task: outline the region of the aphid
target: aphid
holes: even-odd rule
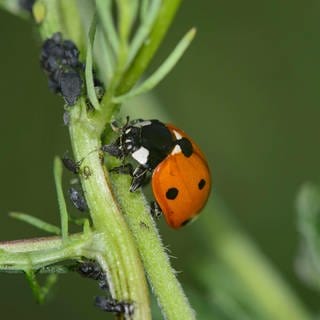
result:
[[[86,260],[75,264],[77,265],[71,269],[77,272],[84,277],[92,279],[98,281],[99,287],[103,290],[108,291],[109,288],[106,275],[103,271],[100,266],[96,261],[90,260]],[[134,304],[126,301],[120,301],[113,299],[109,297],[101,296],[96,296],[95,299],[95,305],[102,310],[106,312],[111,312],[117,315],[124,315],[129,316],[133,315],[134,311]]]
[[[61,93],[67,104],[71,106],[75,104],[77,100],[81,93],[82,84],[82,80],[80,75],[78,72],[71,70],[72,71],[63,72],[61,73],[59,81],[60,81],[60,89]]]
[[[78,263],[75,269],[78,273],[84,277],[92,279],[98,281],[99,287],[103,290],[108,290],[108,285],[106,275],[103,271],[100,266],[96,261],[91,260],[87,260]]]
[[[87,154],[87,155],[78,161],[77,162],[74,160],[68,157],[66,153],[61,159],[65,168],[71,172],[75,174],[80,174],[86,179],[87,179],[92,175],[92,171],[88,165],[84,165],[82,168],[81,166],[86,157],[92,153],[97,151],[97,149],[95,149]],[[100,152],[101,152],[100,148],[99,151]]]
[[[102,310],[107,312],[111,312],[116,314],[119,315],[123,314],[129,316],[133,315],[134,311],[134,307],[133,303],[122,301],[120,301],[113,299],[101,296],[97,296],[95,299],[95,305]]]
[[[195,142],[180,129],[170,124],[165,124],[157,120],[147,120],[137,119],[126,123],[122,128],[118,129],[120,135],[112,144],[102,146],[102,150],[120,159],[124,159],[130,155],[139,165],[132,171],[132,180],[130,191],[135,191],[146,183],[151,172],[151,180],[153,193],[157,203],[163,213],[168,224],[174,228],[178,228],[190,222],[201,210],[205,205],[209,196],[211,187],[211,180],[209,168],[205,157]],[[121,172],[128,166],[124,164],[112,171]]]
[[[71,172],[75,174],[79,174],[80,170],[80,168],[82,161],[75,162],[74,160],[70,158],[66,155],[64,155],[61,159],[64,166],[67,169]]]
[[[88,211],[88,208],[87,203],[82,193],[82,192],[79,191],[72,187],[70,187],[68,191],[69,191],[69,193],[70,199],[75,207],[81,212]]]

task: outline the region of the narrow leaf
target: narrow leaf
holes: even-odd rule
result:
[[[68,214],[62,186],[62,163],[59,157],[56,156],[54,160],[54,176],[57,194],[58,202],[60,213],[61,225],[61,229],[62,239],[65,240],[68,238]]]
[[[90,101],[93,106],[96,110],[100,110],[100,105],[96,95],[94,84],[93,73],[93,47],[96,30],[96,15],[94,15],[91,24],[88,36],[87,47],[86,65],[85,72],[86,83],[87,93]]]
[[[137,0],[116,0],[118,15],[118,21],[119,39],[122,47],[124,43],[127,44],[130,34],[138,12],[139,5],[139,1]]]
[[[46,281],[44,286],[40,286],[36,278],[35,272],[32,270],[27,270],[25,274],[34,295],[38,303],[42,304],[45,300],[53,285],[56,283],[57,279],[57,274],[51,274],[47,276]]]
[[[37,228],[46,232],[58,235],[62,234],[60,228],[56,226],[46,222],[40,219],[24,213],[16,212],[11,212],[10,211],[9,216],[13,218],[27,223]]]
[[[96,64],[100,67],[101,71],[100,69],[101,74],[100,75],[101,79],[103,79],[107,87],[114,73],[115,63],[115,58],[110,48],[110,45],[103,33],[100,26],[98,24],[97,28],[96,35],[96,41],[95,43],[97,47],[97,51],[96,51],[94,56],[96,60]]]
[[[153,58],[164,38],[173,20],[182,1],[180,0],[162,0],[156,20],[153,24],[148,37],[148,41],[145,41],[132,62],[127,68],[126,73],[122,76],[121,81],[117,88],[118,95],[122,95],[130,91],[133,86],[135,85],[151,62]]]
[[[138,29],[130,45],[130,48],[128,62],[128,66],[132,62],[141,46],[146,41],[153,24],[154,23],[158,13],[161,4],[161,0],[154,0],[151,4],[149,9],[148,1],[144,1],[141,6],[141,21]]]
[[[114,25],[113,18],[111,14],[112,8],[112,1],[110,0],[96,0],[96,4],[97,12],[99,16],[101,23],[105,36],[110,42],[111,47],[115,55],[117,54],[119,45],[119,41],[115,26]]]
[[[141,1],[140,10],[140,20],[144,20],[148,14],[149,4],[150,0],[143,0]],[[152,2],[158,1],[156,0]]]
[[[117,26],[119,37],[119,48],[117,58],[117,66],[115,74],[117,76],[113,80],[113,85],[116,86],[120,80],[122,75],[127,67],[127,63],[129,50],[129,41],[132,29],[138,10],[138,0],[116,0],[117,8]]]
[[[128,99],[133,97],[147,92],[154,88],[173,68],[181,57],[192,41],[195,35],[196,31],[194,28],[188,32],[178,44],[173,51],[169,56],[157,70],[146,80],[139,86],[128,93],[124,95],[113,98],[113,102],[118,103],[122,103]]]

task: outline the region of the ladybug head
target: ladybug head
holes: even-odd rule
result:
[[[113,143],[102,146],[102,152],[106,152],[115,157],[122,159],[124,158],[139,148],[140,144],[140,129],[134,125],[137,120],[129,121],[129,117],[126,118],[126,122],[122,127],[117,121],[113,121],[111,124],[112,129],[120,135],[118,137]]]

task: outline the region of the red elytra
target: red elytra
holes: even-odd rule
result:
[[[154,169],[152,177],[152,189],[155,198],[162,211],[167,222],[170,226],[176,229],[186,224],[198,215],[207,202],[211,188],[211,179],[210,172],[206,158],[194,141],[180,129],[168,123],[167,127],[173,135],[187,138],[191,142],[193,149],[191,156],[187,157],[182,152],[175,149]]]

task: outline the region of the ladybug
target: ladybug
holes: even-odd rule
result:
[[[112,170],[118,172],[122,172],[126,171],[132,175],[132,182],[130,187],[130,191],[134,191],[148,182],[148,178],[151,176],[152,191],[157,204],[163,213],[167,223],[172,227],[176,229],[187,224],[199,213],[206,203],[211,190],[211,180],[210,173],[207,161],[200,149],[190,137],[180,129],[170,124],[165,124],[157,120],[145,120],[139,119],[130,121],[127,117],[127,122],[122,128],[113,122],[113,129],[119,132],[119,136],[113,143],[103,146],[102,150],[120,159],[124,160],[130,155],[138,164],[134,171],[131,164],[125,164]]]

